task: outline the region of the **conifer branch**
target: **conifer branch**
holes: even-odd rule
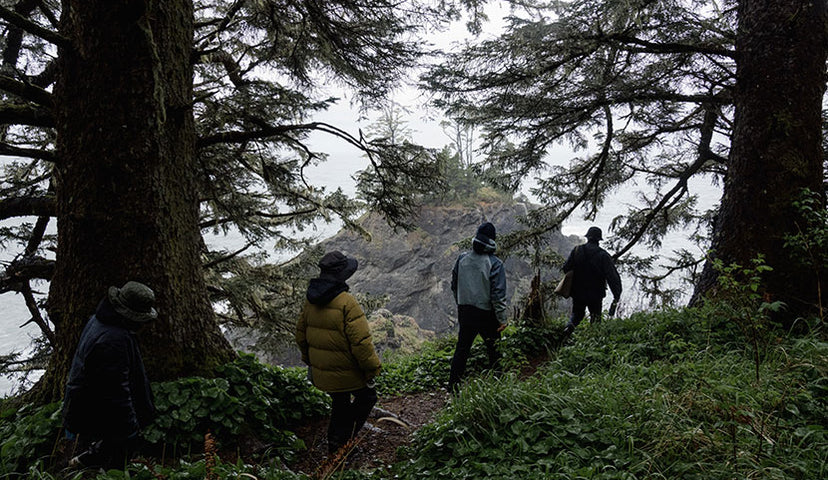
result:
[[[19,81],[6,75],[0,75],[0,89],[23,98],[44,107],[52,107],[52,95],[47,91],[37,86]]]
[[[27,32],[51,43],[59,47],[66,48],[70,48],[71,44],[69,40],[58,33],[43,27],[0,4],[0,18],[17,27]]]

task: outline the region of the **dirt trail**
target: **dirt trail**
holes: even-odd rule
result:
[[[373,469],[397,463],[397,447],[410,444],[411,433],[433,420],[437,412],[445,406],[448,396],[447,391],[440,390],[379,399],[377,405],[383,412],[374,411],[362,431],[354,449],[346,457],[344,469]],[[303,426],[295,432],[305,443],[307,448],[296,462],[290,466],[291,470],[321,478],[327,472],[342,469],[342,459],[329,457],[325,438],[329,418],[325,417]],[[408,424],[407,428],[393,421],[379,419],[389,414]]]

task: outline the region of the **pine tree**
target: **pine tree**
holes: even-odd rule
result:
[[[230,317],[242,320],[266,315],[257,305],[281,286],[266,283],[277,276],[244,252],[209,252],[202,233],[237,229],[252,248],[271,241],[284,248],[303,246],[290,232],[339,215],[347,224],[362,207],[382,209],[391,222],[405,223],[406,204],[419,194],[420,183],[399,151],[369,142],[337,126],[312,121],[312,115],[334,103],[318,86],[332,83],[351,88],[366,102],[384,98],[423,52],[413,32],[457,16],[456,6],[448,1],[440,11],[419,3],[331,1],[243,1],[193,0],[39,1],[21,0],[0,6],[0,25],[4,30],[0,79],[0,154],[15,157],[4,161],[0,219],[23,218],[23,222],[0,230],[3,246],[19,245],[19,252],[0,278],[0,290],[23,292],[33,315],[49,339],[50,363],[35,393],[42,399],[60,398],[67,367],[81,328],[108,287],[133,279],[146,282],[157,292],[160,319],[140,335],[149,372],[155,380],[205,372],[234,355],[215,321],[212,303],[230,301]],[[305,143],[311,131],[322,131],[371,153],[373,178],[407,187],[365,194],[365,204],[308,183],[303,170],[326,159],[324,153],[314,151]],[[50,280],[45,316],[31,285]],[[46,226],[56,218],[56,237]],[[239,284],[247,285],[249,293],[239,295]],[[239,278],[252,270],[256,280]]]
[[[438,96],[435,103],[451,116],[481,127],[488,164],[509,174],[501,176],[507,187],[516,188],[530,173],[543,175],[536,190],[545,207],[532,214],[537,231],[552,230],[576,214],[592,220],[614,191],[646,185],[638,194],[638,203],[608,226],[614,235],[609,243],[615,257],[650,282],[651,293],[659,293],[659,275],[650,272],[658,257],[635,258],[629,251],[637,244],[656,250],[667,232],[679,228],[687,229],[707,250],[712,230],[714,254],[726,262],[739,262],[765,252],[774,270],[766,291],[791,303],[815,305],[815,280],[809,278],[810,288],[792,280],[797,273],[781,252],[785,233],[796,233],[791,194],[806,186],[824,197],[820,110],[824,91],[826,40],[825,2],[771,0],[760,2],[677,0],[579,0],[542,3],[528,15],[511,17],[503,35],[454,52],[422,78]],[[727,182],[719,210],[699,212],[692,182]],[[689,270],[695,283],[706,256],[686,250],[677,251],[670,271]],[[563,165],[547,165],[550,148],[561,143],[587,153]],[[699,296],[712,284],[708,280],[700,283]]]

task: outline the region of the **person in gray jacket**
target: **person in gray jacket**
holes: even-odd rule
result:
[[[495,345],[507,321],[506,288],[506,276],[503,262],[494,255],[497,247],[495,242],[496,230],[492,223],[486,222],[479,226],[472,244],[472,251],[460,254],[452,271],[451,287],[458,310],[459,333],[455,352],[452,359],[449,380],[449,391],[456,392],[462,379],[473,342],[478,334],[484,339],[489,361],[489,368],[495,368],[500,357]]]

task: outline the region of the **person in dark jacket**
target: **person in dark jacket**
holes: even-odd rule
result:
[[[323,256],[319,263],[321,274],[310,281],[304,306],[296,327],[295,339],[300,349],[303,362],[309,366],[309,378],[316,387],[328,393],[332,400],[331,415],[327,432],[329,453],[335,453],[360,431],[378,399],[372,380],[380,373],[381,364],[375,350],[365,314],[356,300],[350,293],[346,280],[357,270],[358,262],[335,250]]]
[[[455,352],[452,359],[449,380],[449,390],[455,393],[464,374],[471,347],[477,335],[482,337],[486,346],[490,369],[495,368],[500,357],[495,344],[507,322],[506,283],[506,275],[502,260],[494,255],[497,247],[495,240],[497,231],[492,223],[486,222],[479,226],[472,242],[472,251],[461,253],[456,261],[452,271],[451,287],[458,310],[459,333]]]
[[[595,324],[601,321],[603,299],[606,295],[606,289],[608,284],[613,295],[613,299],[609,315],[613,315],[622,291],[621,279],[609,253],[598,245],[602,237],[602,230],[594,225],[588,229],[586,234],[587,242],[574,248],[563,266],[564,273],[574,271],[573,282],[571,291],[572,303],[572,310],[570,319],[564,330],[565,335],[571,334],[585,316],[586,310],[590,311],[590,321]]]
[[[140,429],[151,422],[155,413],[152,394],[135,333],[143,326],[157,317],[154,292],[147,286],[139,282],[129,281],[120,288],[111,287],[82,331],[70,368],[64,399],[63,420],[67,436],[77,440],[83,452],[70,461],[70,466],[91,467],[102,467],[106,469],[123,469],[137,443]]]

